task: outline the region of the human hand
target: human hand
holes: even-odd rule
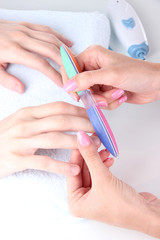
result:
[[[160,64],[150,63],[145,61],[139,60],[134,59],[111,51],[99,46],[91,46],[83,52],[77,56],[77,60],[81,68],[84,72],[77,75],[66,84],[65,84],[64,88],[67,92],[71,92],[73,95],[73,92],[84,90],[90,87],[92,92],[95,96],[103,97],[108,103],[108,109],[113,109],[125,102],[137,104],[142,104],[152,102],[156,100],[160,99]]]
[[[60,65],[62,64],[59,49],[62,44],[64,44],[71,48],[72,43],[60,34],[49,27],[37,24],[33,24],[25,22],[20,22],[6,21],[0,20],[0,81],[0,85],[10,89],[19,93],[23,93],[24,89],[23,83],[13,75],[7,73],[7,69],[8,63],[22,64],[34,69],[40,71],[57,84],[62,86],[61,76],[48,62],[44,57],[49,58],[55,62]]]
[[[0,144],[1,148],[0,153],[0,177],[6,176],[15,172],[22,171],[26,169],[35,169],[59,173],[67,175],[71,174],[74,175],[78,174],[80,170],[79,166],[65,162],[55,160],[47,156],[34,155],[37,149],[52,149],[54,148],[77,149],[77,136],[64,133],[70,131],[77,132],[79,128],[87,132],[93,133],[94,130],[87,116],[86,112],[83,108],[77,107],[67,103],[61,102],[56,102],[36,107],[29,107],[22,109],[10,116],[0,122]],[[97,147],[100,147],[100,140],[95,136],[91,136]]]
[[[81,169],[80,175],[74,176],[68,176],[67,178],[69,207],[72,214],[77,217],[85,218],[99,221],[120,227],[137,230],[156,237],[160,237],[160,200],[151,194],[149,193],[138,193],[131,187],[114,176],[112,174],[101,160],[101,157],[91,139],[91,138],[82,131],[78,132],[78,144],[79,150],[73,150],[70,163],[79,165]]]

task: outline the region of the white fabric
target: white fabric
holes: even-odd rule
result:
[[[2,179],[0,179],[0,227],[1,231],[0,236],[5,232],[1,239],[41,239],[56,239],[54,224],[55,226],[56,222],[63,224],[69,221],[69,217],[66,197],[66,181],[64,176],[44,172],[28,170]],[[27,21],[44,25],[48,25],[73,41],[74,43],[73,52],[78,53],[85,49],[90,45],[94,44],[98,44],[107,48],[109,43],[110,33],[110,29],[109,22],[105,15],[96,12],[92,13],[53,12],[51,11],[27,11],[5,10],[0,9],[0,19],[19,21]],[[10,91],[0,86],[0,119],[2,119],[19,109],[26,106],[39,105],[54,101],[64,101],[76,104],[62,89],[58,87],[49,79],[39,72],[21,65],[10,65],[7,71],[22,80],[26,87],[25,93],[20,95]],[[64,150],[52,150],[44,151],[40,150],[38,154],[46,154],[56,159],[64,161],[69,161],[70,151]],[[33,233],[27,238],[26,232],[21,238],[21,233],[27,230]],[[37,225],[39,233],[35,231]],[[37,233],[37,238],[33,236]],[[42,237],[45,232],[45,238]],[[56,64],[52,63],[57,68]],[[32,225],[34,230],[32,232]]]

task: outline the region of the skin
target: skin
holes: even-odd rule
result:
[[[77,132],[80,128],[87,132],[93,133],[94,130],[87,116],[86,112],[83,108],[77,107],[67,103],[61,102],[57,102],[35,107],[28,107],[20,110],[0,122],[0,143],[1,147],[0,156],[0,178],[10,174],[28,169],[36,169],[68,175],[75,175],[79,173],[80,169],[78,165],[60,161],[57,161],[47,156],[43,156],[35,155],[37,149],[65,149],[77,149],[77,145],[76,136],[65,133],[66,132]],[[92,138],[98,148],[100,145],[100,141],[97,136],[93,135]]]
[[[103,162],[93,142],[90,137],[81,131],[78,134],[78,138],[77,142],[79,150],[73,150],[70,163],[79,165],[82,171],[76,176],[67,176],[68,194],[68,201],[71,214],[77,217],[90,219],[103,222],[109,224],[120,227],[136,230],[158,238],[160,238],[160,200],[150,193],[137,193],[136,190],[119,179],[114,176],[105,165],[105,161]]]
[[[67,39],[63,36],[49,27],[37,24],[33,24],[26,22],[22,22],[6,21],[0,20],[0,75],[0,83],[3,87],[8,88],[19,93],[24,93],[24,86],[22,82],[14,76],[8,73],[7,72],[7,67],[9,63],[22,64],[34,69],[38,70],[44,74],[54,82],[60,86],[62,86],[62,82],[60,74],[52,67],[44,57],[46,57],[52,60],[58,64],[62,65],[59,49],[61,45],[65,45],[69,47],[72,47],[72,42]]]
[[[125,228],[137,230],[160,239],[160,200],[155,196],[150,193],[138,193],[133,188],[114,176],[111,173],[100,160],[100,156],[91,139],[86,134],[79,133],[78,144],[79,150],[74,150],[69,163],[79,164],[81,171],[76,177],[68,177],[68,202],[71,213],[75,216],[90,219]],[[93,94],[97,96],[102,97],[108,102],[108,109],[114,109],[120,106],[118,99],[113,101],[113,93],[118,89],[122,89],[125,91],[124,95],[127,95],[127,102],[134,104],[143,104],[152,102],[160,99],[160,64],[151,63],[133,59],[113,52],[98,46],[92,46],[77,56],[77,60],[83,71],[65,84],[64,89],[69,86],[68,83],[76,86],[72,92],[66,91],[76,96],[76,92],[90,88]]]
[[[91,46],[83,52],[76,57],[79,64],[84,72],[77,75],[72,79],[70,81],[74,80],[77,86],[72,92],[72,94],[78,91],[84,90],[88,88],[91,88],[92,93],[96,96],[103,98],[104,100],[108,102],[108,109],[112,110],[120,106],[119,99],[113,99],[112,95],[117,89],[121,89],[125,91],[124,95],[127,95],[127,103],[138,104],[143,104],[152,102],[160,99],[160,64],[147,62],[148,61],[137,60],[114,52],[106,49],[100,46]]]

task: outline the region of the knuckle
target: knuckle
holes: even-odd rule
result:
[[[9,42],[9,41],[5,43],[5,48],[4,46],[5,50],[5,51],[9,51],[10,53],[14,53],[18,51],[20,48],[19,46],[16,42],[12,41],[14,42]]]
[[[52,31],[52,28],[48,26],[42,26],[45,31],[50,32]]]
[[[94,44],[88,47],[89,52],[90,51],[100,51],[104,48],[103,47],[99,45]]]
[[[29,26],[29,22],[25,21],[21,21],[20,23],[19,21],[19,24],[25,26]]]
[[[28,124],[24,123],[26,122],[21,121],[20,123],[19,121],[16,127],[16,130],[19,135],[25,135],[28,129]]]
[[[18,117],[23,117],[27,115],[28,115],[28,114],[30,110],[30,108],[29,107],[25,107],[20,109],[19,109],[16,114]]]
[[[49,65],[48,61],[42,58],[39,58],[38,62],[40,66],[40,68],[44,68],[42,69],[47,68],[49,67]]]
[[[20,30],[22,30],[22,26],[17,27],[19,28],[19,30],[13,31],[12,34],[14,38],[14,39],[19,40],[21,40],[25,38],[26,36],[26,34],[25,33]]]

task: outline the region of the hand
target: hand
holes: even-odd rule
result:
[[[57,161],[47,156],[34,155],[37,149],[51,149],[56,148],[77,149],[77,145],[76,136],[65,133],[70,131],[77,132],[79,128],[87,132],[93,133],[94,130],[87,116],[86,112],[83,108],[77,107],[67,103],[61,102],[57,102],[35,107],[30,107],[22,109],[0,122],[0,144],[1,148],[0,153],[0,177],[6,176],[15,172],[22,171],[26,169],[35,169],[59,173],[67,175],[71,174],[75,175],[79,173],[80,169],[76,164],[70,164],[66,162]],[[95,136],[91,136],[98,148],[100,145],[100,140]]]
[[[82,131],[78,132],[78,144],[79,150],[73,150],[70,163],[79,165],[81,169],[80,175],[67,177],[68,191],[68,200],[71,213],[75,216],[99,221],[120,227],[137,230],[156,237],[160,237],[160,201],[156,197],[149,193],[138,193],[131,187],[115,177],[106,167],[104,163],[101,161],[101,157],[91,139],[91,138]]]
[[[92,46],[77,56],[77,60],[80,65],[82,70],[87,71],[77,75],[66,84],[63,88],[68,92],[74,92],[90,88],[94,94],[103,97],[108,103],[108,108],[113,109],[121,105],[125,101],[129,103],[140,104],[148,103],[160,99],[160,64],[151,63],[144,61],[131,58],[111,51],[99,46]]]
[[[14,76],[10,75],[6,70],[9,63],[23,64],[29,67],[40,71],[48,77],[58,85],[62,86],[61,78],[59,73],[49,64],[47,60],[42,57],[47,57],[54,61],[61,66],[61,60],[59,48],[62,44],[66,44],[69,47],[73,46],[71,42],[55,31],[49,27],[25,22],[17,23],[19,22],[4,21],[0,20],[0,85],[10,89],[19,93],[23,93],[24,89],[22,82]]]

